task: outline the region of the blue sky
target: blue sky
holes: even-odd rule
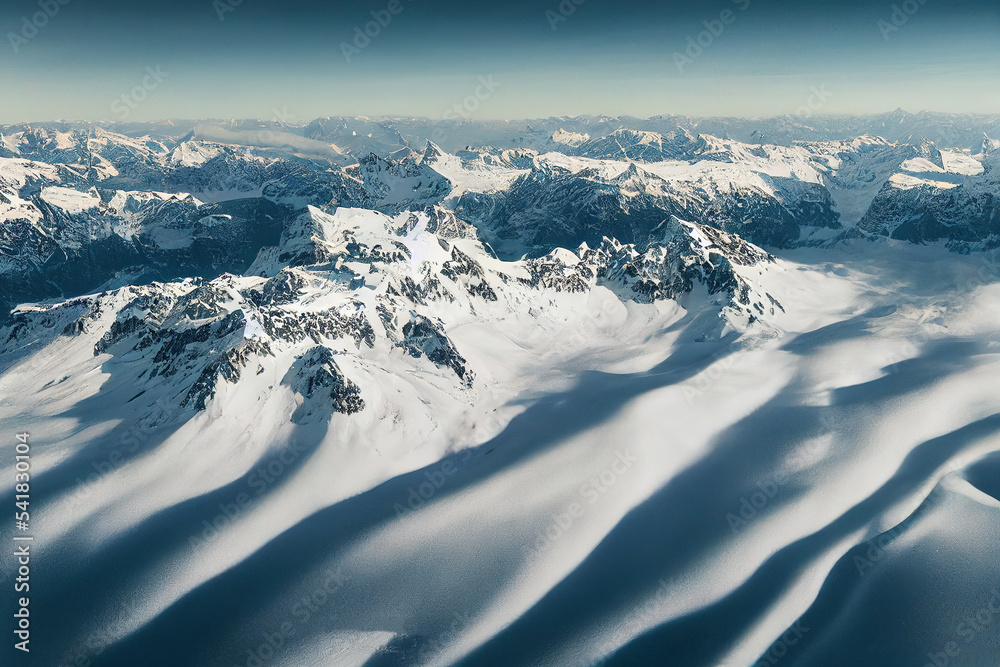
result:
[[[486,5],[425,0],[380,0],[350,3],[285,0],[185,0],[151,2],[107,0],[5,0],[0,15],[0,122],[120,118],[124,94],[130,119],[233,117],[288,117],[303,120],[329,115],[409,115],[436,118],[474,93],[484,75],[500,85],[474,111],[480,118],[518,118],[586,114],[649,116],[659,114],[763,116],[792,113],[808,102],[814,88],[827,91],[820,113],[873,113],[896,109],[1000,113],[1000,4],[993,1],[908,0],[904,2],[725,0],[708,2],[571,0],[514,0]],[[365,26],[375,37],[354,39]]]

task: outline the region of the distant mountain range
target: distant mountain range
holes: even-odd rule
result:
[[[18,303],[65,296],[141,281],[244,273],[263,246],[272,246],[309,205],[330,215],[342,206],[386,213],[424,212],[455,227],[472,228],[504,260],[543,256],[556,248],[597,247],[605,237],[646,250],[654,230],[671,218],[698,222],[772,249],[828,243],[857,236],[943,243],[960,253],[994,247],[1000,238],[997,187],[997,117],[895,113],[882,116],[828,119],[814,130],[788,119],[749,121],[663,117],[643,121],[583,117],[518,122],[322,119],[296,126],[250,121],[114,125],[55,123],[0,128],[0,306],[5,312]],[[441,144],[422,137],[446,133]]]

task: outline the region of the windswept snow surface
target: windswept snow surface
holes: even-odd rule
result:
[[[274,361],[253,362],[241,382],[223,385],[202,413],[154,413],[139,426],[129,404],[138,385],[169,406],[166,380],[140,381],[130,365],[99,355],[86,335],[45,339],[0,358],[0,415],[5,433],[30,432],[33,459],[32,664],[42,665],[358,665],[748,665],[780,654],[789,665],[922,665],[939,652],[960,649],[961,665],[995,664],[1000,625],[975,620],[982,609],[996,609],[1000,534],[1000,392],[1000,281],[991,255],[957,256],[933,247],[857,242],[833,249],[789,251],[758,280],[784,307],[767,324],[707,337],[713,308],[696,290],[685,302],[625,303],[607,289],[530,296],[551,312],[542,319],[508,313],[474,318],[444,311],[453,344],[478,374],[470,401],[427,366],[405,371],[402,356],[377,346],[371,356],[335,355],[345,374],[359,379],[366,408],[313,423],[288,423],[297,401]],[[330,219],[316,212],[323,233],[371,224],[377,214],[343,212]],[[435,255],[418,223],[405,242],[411,252]],[[4,491],[12,495],[13,457],[4,458]],[[245,339],[265,335],[260,321],[247,318]]]

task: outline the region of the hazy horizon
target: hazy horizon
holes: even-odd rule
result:
[[[257,116],[207,117],[202,118],[190,117],[152,118],[147,120],[129,119],[122,121],[116,119],[58,118],[22,120],[1,124],[10,127],[25,124],[86,124],[109,124],[130,123],[151,125],[173,123],[178,124],[212,122],[279,121],[291,126],[304,126],[319,119],[348,118],[352,119],[424,121],[431,123],[442,122],[447,119],[401,114],[362,114],[356,115],[334,114],[325,114],[314,117],[289,119],[273,118]],[[644,121],[660,118],[684,118],[696,121],[729,120],[763,121],[796,116],[794,113],[775,115],[752,116],[746,115],[693,115],[665,112],[648,116],[637,116],[630,114],[563,114],[546,116],[514,117],[507,118],[479,117],[455,120],[484,123],[512,123],[562,119],[569,120],[580,120],[590,118],[630,119]],[[949,112],[932,109],[911,110],[899,108],[885,111],[858,113],[824,113],[813,115],[812,120],[829,119],[873,118],[891,115],[898,112],[915,116],[919,115],[966,116],[988,118],[1000,116],[1000,112]]]
[[[812,7],[781,0],[721,0],[709,3],[577,0],[524,0],[499,6],[454,6],[442,0],[380,0],[351,4],[305,1],[294,5],[236,0],[182,0],[171,5],[117,0],[12,0],[1,9],[0,84],[9,92],[0,103],[0,123],[41,122],[48,118],[148,121],[169,118],[274,118],[277,110],[295,120],[333,116],[442,117],[474,95],[477,102],[462,115],[475,118],[540,118],[585,114],[644,118],[668,113],[688,116],[762,118],[794,114],[807,104],[818,115],[873,115],[895,109],[938,109],[944,113],[1000,113],[996,68],[1000,58],[1000,6],[981,0],[940,3],[912,0],[874,4],[847,0]]]

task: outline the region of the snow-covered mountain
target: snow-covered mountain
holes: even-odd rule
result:
[[[339,206],[366,208],[394,215],[407,210],[431,210],[477,227],[481,236],[505,259],[543,255],[556,246],[598,245],[605,235],[642,248],[652,230],[671,217],[700,221],[768,248],[823,243],[845,236],[890,236],[920,243],[946,240],[959,250],[993,247],[998,233],[992,163],[994,139],[983,139],[979,152],[939,149],[925,139],[914,146],[866,136],[847,141],[797,143],[789,147],[749,144],[676,130],[669,133],[620,129],[603,136],[556,144],[562,152],[472,146],[453,155],[429,141],[419,152],[405,147],[384,155],[368,152],[346,166],[319,155],[298,155],[287,149],[148,135],[130,137],[104,130],[22,125],[1,140],[0,196],[3,258],[0,270],[5,312],[16,303],[92,291],[123,272],[155,279],[216,276],[224,272],[243,273],[259,246],[273,243],[285,222],[309,205],[331,212]]]
[[[404,213],[392,218],[374,211],[340,208],[332,216],[312,207],[288,222],[277,245],[262,247],[244,277],[226,273],[212,280],[194,279],[133,285],[49,305],[29,305],[16,308],[1,338],[0,356],[51,344],[92,347],[94,357],[112,356],[103,367],[113,366],[137,379],[138,394],[148,385],[158,389],[143,401],[166,395],[181,408],[206,409],[222,386],[234,393],[247,371],[291,374],[297,358],[336,392],[350,391],[352,407],[363,405],[364,394],[349,377],[357,372],[370,376],[394,350],[402,351],[416,369],[436,367],[456,395],[475,386],[476,368],[459,353],[445,331],[470,321],[499,324],[514,314],[555,322],[568,317],[578,302],[598,289],[623,303],[685,302],[696,288],[720,310],[716,329],[743,330],[756,322],[774,321],[784,309],[765,289],[767,273],[782,270],[774,257],[742,240],[705,225],[673,219],[658,228],[642,253],[611,238],[595,248],[556,249],[544,257],[516,262],[500,262],[476,239],[473,227],[450,229],[429,213]],[[377,378],[367,377],[360,386],[377,385]]]
[[[995,246],[1000,222],[1000,143],[986,137],[977,161],[965,155],[947,152],[943,156],[936,152],[936,160],[921,156],[904,163],[902,170],[888,179],[876,196],[858,226],[865,231],[919,243],[947,238],[950,246],[962,251],[985,246]]]
[[[536,156],[531,167],[497,189],[488,179],[486,187],[466,186],[452,204],[457,213],[482,229],[497,250],[513,255],[543,251],[547,246],[597,242],[606,233],[627,242],[643,242],[651,229],[670,216],[702,220],[759,244],[784,247],[797,243],[804,226],[838,228],[840,224],[831,199],[805,155],[753,154],[748,152],[744,159],[683,161],[644,163],[572,157],[553,153]],[[456,183],[469,180],[468,168],[439,160],[429,163]]]
[[[344,153],[359,156],[371,152],[385,155],[406,147],[419,148],[431,140],[454,154],[469,146],[492,146],[502,149],[531,149],[545,152],[604,138],[619,130],[644,133],[705,135],[754,144],[792,145],[799,141],[848,141],[861,136],[880,136],[892,142],[919,144],[924,138],[943,148],[977,151],[983,135],[1000,136],[1000,115],[927,112],[912,113],[899,109],[893,112],[859,116],[787,115],[770,118],[704,117],[662,115],[644,119],[625,116],[567,116],[522,120],[483,120],[467,118],[440,120],[409,117],[330,117],[298,121],[278,109],[273,120],[247,119],[171,120],[151,123],[131,122],[106,122],[98,123],[65,121],[49,125],[63,133],[96,127],[134,137],[149,135],[172,142],[204,130],[209,140],[218,140],[223,132],[244,134],[240,142],[275,145],[287,142],[290,134],[335,149],[331,154]],[[23,131],[25,124],[0,127],[5,135]]]
[[[955,641],[966,664],[993,664],[996,635],[984,627],[967,643],[955,626],[991,603],[981,584],[994,576],[1000,527],[997,494],[1000,243],[995,118],[892,113],[882,118],[794,120],[557,118],[513,123],[371,118],[113,125],[35,124],[0,129],[0,422],[8,433],[29,432],[32,444],[33,658],[46,665],[338,665],[630,665],[736,665],[793,663],[808,666],[920,664]],[[911,614],[918,592],[938,616]],[[12,493],[13,456],[0,466]],[[913,581],[948,581],[922,592]],[[950,127],[960,139],[936,141]]]

